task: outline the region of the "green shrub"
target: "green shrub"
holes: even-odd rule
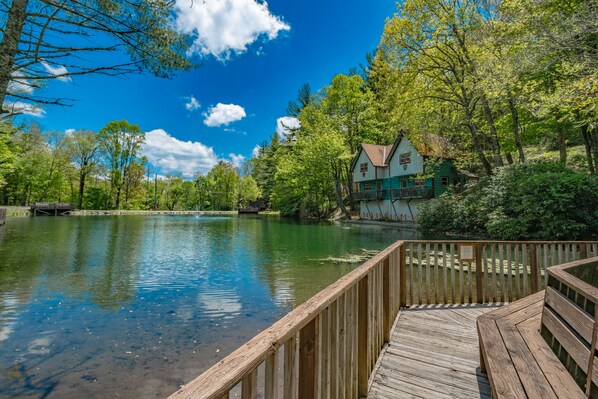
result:
[[[483,179],[475,185],[468,186],[462,194],[448,192],[421,207],[418,220],[425,231],[441,231],[459,234],[475,234],[497,239],[537,239],[550,240],[586,237],[598,231],[598,178],[578,172],[557,163],[527,163],[500,168],[495,175]]]

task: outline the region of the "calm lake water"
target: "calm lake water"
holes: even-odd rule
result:
[[[413,232],[375,226],[345,225],[330,223],[304,223],[272,217],[117,216],[113,217],[49,217],[12,219],[0,231],[0,398],[162,398],[173,392],[308,298],[358,265],[332,263],[324,258],[360,253],[362,249],[382,249],[396,240],[417,238]]]

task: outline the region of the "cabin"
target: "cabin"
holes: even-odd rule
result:
[[[447,190],[449,186],[463,183],[465,176],[456,169],[450,154],[452,144],[438,135],[426,134],[412,140],[402,133],[392,145],[384,145],[362,144],[351,165],[354,185],[352,195],[353,200],[360,202],[360,215],[361,219],[377,220],[416,221],[419,205],[429,199],[438,197]]]

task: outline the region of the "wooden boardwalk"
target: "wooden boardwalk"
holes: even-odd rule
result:
[[[375,399],[424,398],[490,398],[490,387],[486,375],[480,372],[478,337],[476,327],[476,317],[496,308],[492,305],[432,305],[430,306],[414,306],[400,311],[398,319],[392,332],[391,339],[375,369],[368,398]]]

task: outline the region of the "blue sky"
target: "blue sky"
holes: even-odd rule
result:
[[[328,84],[335,74],[344,73],[364,62],[366,53],[372,51],[378,43],[387,17],[396,9],[393,1],[274,1],[256,4],[253,0],[206,0],[205,4],[196,0],[191,10],[189,0],[176,0],[179,6],[176,23],[179,29],[196,36],[201,31],[203,36],[195,41],[193,60],[203,64],[199,69],[179,74],[172,79],[160,79],[147,74],[117,78],[101,76],[74,77],[71,81],[52,80],[43,91],[47,96],[77,99],[72,107],[47,107],[43,116],[35,118],[43,129],[65,131],[69,129],[85,129],[98,130],[111,120],[125,119],[140,126],[148,135],[148,144],[144,150],[159,173],[180,172],[189,177],[195,169],[205,173],[217,159],[249,159],[255,146],[268,139],[277,128],[277,119],[283,117],[289,100],[294,99],[301,84],[309,83],[314,91]]]

